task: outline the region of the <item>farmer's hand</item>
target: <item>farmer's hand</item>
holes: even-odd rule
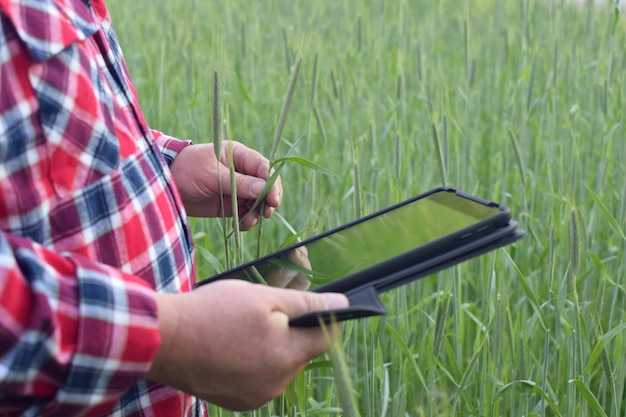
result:
[[[237,280],[224,280],[181,294],[157,294],[157,300],[162,341],[147,379],[177,388],[225,408],[242,411],[256,408],[282,393],[288,383],[305,367],[309,360],[327,351],[328,342],[321,328],[291,328],[288,324],[290,319],[310,312],[348,307],[346,296],[338,294],[319,294],[288,289],[279,289]],[[332,340],[340,336],[341,328],[338,324],[328,328]]]
[[[301,290],[307,290],[311,283],[307,276],[302,271],[303,269],[308,271],[312,270],[310,261],[308,257],[308,252],[306,246],[300,246],[290,251],[287,255],[285,261],[290,264],[294,264],[294,268],[290,268],[285,266],[278,266],[271,269],[265,277],[267,284],[274,287],[285,288],[291,288]]]
[[[170,167],[173,178],[181,195],[187,213],[191,216],[216,217],[222,215],[218,174],[224,196],[224,215],[229,217],[233,215],[229,163],[229,146],[232,150],[235,174],[239,219],[246,218],[240,226],[242,230],[251,229],[259,220],[260,214],[260,206],[255,208],[254,212],[246,216],[254,202],[265,186],[269,168],[269,161],[261,154],[236,141],[224,141],[221,145],[221,155],[219,163],[212,144],[198,144],[185,147],[176,157]],[[266,196],[263,216],[267,218],[278,208],[282,200],[282,189],[280,177],[278,178]]]

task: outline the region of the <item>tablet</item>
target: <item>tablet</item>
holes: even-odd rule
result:
[[[277,277],[297,274],[299,285],[316,292],[329,291],[345,293],[350,300],[350,308],[341,311],[316,313],[292,320],[292,325],[307,326],[319,324],[319,320],[328,321],[332,315],[337,321],[386,313],[378,298],[378,294],[520,239],[524,233],[511,218],[509,208],[450,188],[437,188],[301,242],[205,280],[196,285],[202,285],[222,279],[245,279],[253,282],[274,284]],[[292,254],[309,253],[304,262],[296,260]]]

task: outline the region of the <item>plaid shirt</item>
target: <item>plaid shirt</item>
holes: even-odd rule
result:
[[[0,416],[176,416],[207,415],[206,406],[189,395],[142,380],[160,343],[154,290],[165,292],[189,291],[195,278],[192,244],[182,204],[166,166],[187,143],[150,130],[145,123],[103,0],[0,0]]]

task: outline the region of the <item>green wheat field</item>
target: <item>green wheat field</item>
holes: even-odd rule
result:
[[[286,197],[277,215],[235,241],[229,222],[213,219],[192,219],[200,279],[443,184],[507,205],[529,236],[518,242],[383,295],[389,315],[346,323],[343,344],[314,362],[288,388],[284,395],[258,410],[240,414],[212,408],[212,416],[512,416],[626,416],[626,114],[626,18],[612,2],[603,7],[544,0],[372,0],[318,1],[108,0],[109,8],[146,116],[152,127],[197,142],[212,142],[215,130],[269,155],[278,144],[273,160],[288,157],[280,170]],[[279,143],[274,140],[291,79],[296,81]],[[214,73],[218,73],[221,127],[214,129]]]

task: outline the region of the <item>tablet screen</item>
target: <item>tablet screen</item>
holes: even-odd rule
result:
[[[503,209],[495,204],[487,204],[475,199],[462,196],[452,191],[442,190],[395,206],[308,240],[297,246],[262,259],[258,262],[240,268],[219,278],[243,278],[256,282],[264,282],[271,285],[286,286],[285,282],[281,282],[282,277],[292,277],[297,273],[296,287],[313,289],[404,255],[414,258],[433,256],[428,251],[441,249],[442,245],[451,247],[489,228],[489,219],[499,219],[503,217]],[[440,244],[438,249],[432,243]]]
[[[476,224],[490,215],[500,213],[497,208],[468,212],[461,207],[450,206],[457,201],[446,195],[436,195],[422,199],[338,232],[307,245],[308,254],[313,273],[311,278],[319,284],[324,284],[347,275],[357,272],[374,265]],[[459,201],[467,206],[469,201]]]

